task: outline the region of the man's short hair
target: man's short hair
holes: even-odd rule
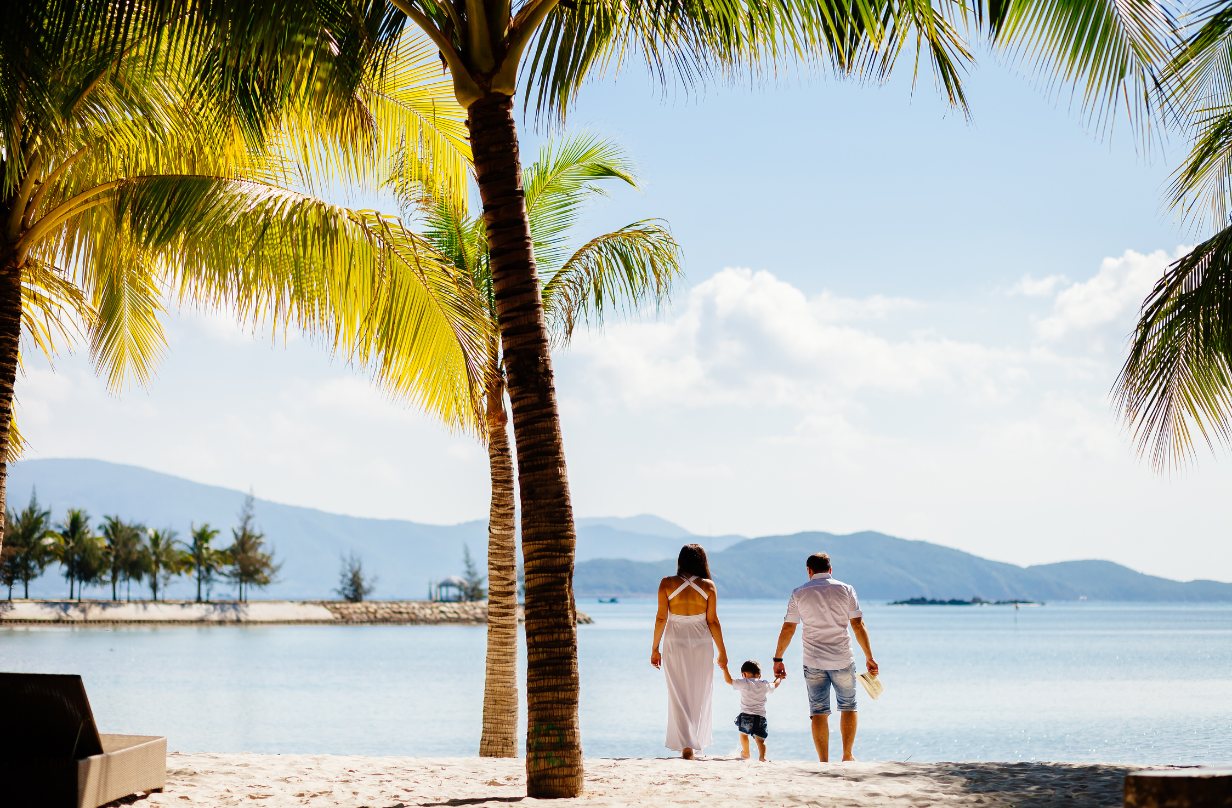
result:
[[[757,676],[761,676],[761,669],[759,663],[753,660],[748,660],[743,663],[741,667],[741,673],[751,673]]]
[[[814,573],[826,573],[831,571],[831,564],[830,557],[825,553],[815,553],[807,558],[807,566],[810,571]]]

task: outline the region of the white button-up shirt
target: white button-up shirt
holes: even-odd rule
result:
[[[855,590],[849,585],[833,579],[831,573],[815,573],[809,581],[792,592],[784,622],[803,623],[803,660],[806,667],[828,670],[844,669],[855,662],[848,631],[849,621],[862,616]]]

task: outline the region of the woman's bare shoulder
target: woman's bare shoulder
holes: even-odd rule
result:
[[[666,588],[678,583],[681,579],[677,576],[669,576],[662,578],[659,587],[660,588]]]

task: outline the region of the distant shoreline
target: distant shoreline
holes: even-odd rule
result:
[[[185,601],[35,600],[0,601],[0,625],[62,625],[85,626],[128,625],[486,625],[488,602],[392,601],[368,601],[357,603],[341,601],[218,601],[207,603]],[[578,623],[593,623],[588,615],[578,611]],[[522,607],[518,605],[518,621],[523,621]]]

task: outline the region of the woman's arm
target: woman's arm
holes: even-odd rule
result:
[[[658,608],[654,630],[652,650],[650,660],[652,665],[658,669],[661,664],[661,657],[659,646],[667,622],[668,602],[666,586],[666,578],[660,584],[658,591]]]
[[[721,626],[717,614],[717,589],[711,581],[711,592],[707,604],[707,621],[713,638],[718,650],[718,656],[717,663],[719,667],[726,668],[728,660],[722,634]]]

